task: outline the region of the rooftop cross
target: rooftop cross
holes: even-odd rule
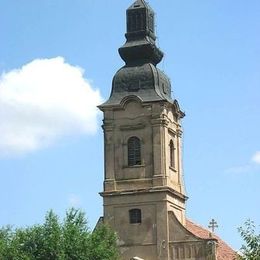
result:
[[[214,233],[216,227],[217,229],[218,227],[217,223],[215,219],[212,219],[210,222],[208,227],[212,230],[212,233]]]

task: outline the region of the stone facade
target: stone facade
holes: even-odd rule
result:
[[[166,75],[156,67],[163,57],[163,53],[156,47],[154,31],[154,14],[152,10],[144,0],[137,0],[127,11],[127,24],[126,43],[118,51],[126,64],[114,76],[111,95],[107,102],[98,107],[104,112],[103,126],[104,134],[105,172],[104,189],[102,193],[104,204],[104,215],[103,220],[111,226],[118,234],[122,260],[138,259],[153,260],[186,259],[199,260],[216,260],[217,244],[217,239],[210,237],[202,238],[194,234],[186,228],[185,203],[187,199],[183,179],[182,154],[182,133],[181,120],[185,115],[181,110],[177,101],[172,99],[170,81]]]

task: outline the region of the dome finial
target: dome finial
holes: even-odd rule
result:
[[[154,31],[155,31],[154,24],[154,13],[151,7],[143,0],[136,0],[127,10],[127,29],[126,38],[130,40],[134,38],[143,36],[143,37],[147,36],[151,38],[151,40],[155,41],[156,37]]]
[[[156,39],[155,33],[154,16],[154,12],[147,2],[143,0],[137,0],[128,8],[126,12],[127,18],[127,31],[125,35],[127,40],[124,46],[119,49],[120,57],[125,61],[127,65],[136,64],[152,63],[152,64],[156,65],[162,60],[163,54],[156,45],[155,41]]]

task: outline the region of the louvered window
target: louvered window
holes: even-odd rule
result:
[[[137,224],[142,222],[142,217],[141,210],[139,209],[132,209],[130,210],[129,211],[129,220],[130,224]]]
[[[141,143],[139,138],[135,137],[130,137],[128,141],[128,166],[142,165],[141,164]]]
[[[171,139],[169,147],[170,151],[170,166],[174,168],[175,168],[175,149],[173,141]]]

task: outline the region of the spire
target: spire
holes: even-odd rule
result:
[[[127,31],[125,35],[127,40],[125,45],[119,49],[120,57],[125,61],[127,65],[135,63],[136,64],[152,63],[152,64],[156,65],[162,60],[163,54],[156,45],[155,42],[156,38],[155,34],[154,17],[154,13],[150,6],[143,0],[137,0],[128,8],[126,12],[127,20]]]

